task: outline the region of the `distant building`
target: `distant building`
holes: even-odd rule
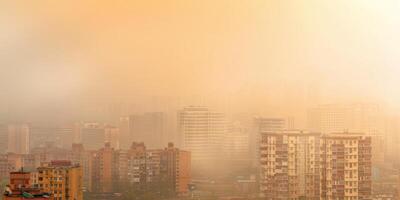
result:
[[[381,117],[380,109],[379,105],[375,104],[325,104],[309,109],[308,114],[308,129],[311,131],[318,132],[326,134],[330,133],[347,131],[348,132],[353,132],[364,133],[368,135],[377,135],[382,134],[382,130],[383,123]]]
[[[238,171],[242,171],[248,169],[251,163],[250,144],[250,130],[246,128],[236,121],[235,123],[229,123],[228,130],[224,139],[224,156],[230,166],[228,170],[234,173]]]
[[[72,147],[71,151],[70,151],[67,159],[71,161],[73,165],[79,165],[82,169],[83,189],[86,190],[89,188],[89,183],[91,175],[89,174],[91,173],[90,168],[90,162],[91,156],[90,152],[86,151],[85,150],[83,145],[81,144],[73,144]]]
[[[215,112],[210,110],[206,107],[193,106],[189,106],[178,112],[178,125],[179,132],[182,138],[183,149],[190,151],[193,165],[193,172],[200,176],[205,176],[221,172],[222,168],[222,164],[218,164],[223,160],[223,154],[224,138],[227,132],[227,124],[225,116],[223,113]]]
[[[53,194],[55,200],[83,200],[82,183],[82,168],[78,165],[73,165],[70,161],[60,160],[56,160],[49,163],[43,163],[42,166],[37,169],[38,177],[37,181],[39,188],[41,188],[46,192]]]
[[[131,126],[131,118],[128,116],[123,116],[125,117],[120,117],[118,125],[120,132],[120,145],[121,149],[126,149],[130,148],[130,146],[133,140],[131,134],[132,127]]]
[[[86,146],[84,147],[88,150],[95,150],[99,149],[103,147],[106,139],[105,138],[105,130],[103,126],[103,125],[96,123],[85,123],[81,125],[80,130],[80,136],[81,140],[80,142]]]
[[[106,126],[105,129],[105,142],[108,143],[106,142],[110,143],[111,147],[115,149],[119,149],[120,147],[120,132],[119,128],[118,128],[111,126]]]
[[[73,126],[71,125],[50,125],[44,124],[46,125],[32,125],[30,128],[30,148],[44,147],[49,142],[55,143],[57,147],[64,148],[70,148],[72,143],[73,143]]]
[[[26,124],[11,124],[13,125],[8,125],[8,152],[10,152],[20,154],[27,154],[29,153],[30,145],[30,129],[28,125]]]
[[[135,141],[143,142],[150,148],[161,148],[167,142],[166,127],[166,117],[165,113],[159,112],[150,112],[140,115],[133,115],[122,117],[120,119],[119,124],[121,131],[121,136],[124,140],[123,145],[122,143],[123,148],[129,148],[130,142]]]
[[[4,124],[0,124],[0,153],[6,153],[8,148],[8,125]]]

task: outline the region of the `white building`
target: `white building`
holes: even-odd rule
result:
[[[178,129],[181,136],[183,149],[187,150],[191,152],[193,170],[196,171],[196,168],[200,170],[212,171],[220,166],[217,163],[221,161],[223,153],[223,140],[227,132],[227,125],[225,115],[222,113],[211,111],[207,107],[189,106],[178,112]]]

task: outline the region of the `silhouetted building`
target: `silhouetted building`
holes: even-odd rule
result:
[[[123,138],[125,140],[122,145],[123,148],[129,148],[130,142],[134,141],[138,141],[143,142],[150,148],[162,148],[163,144],[165,144],[167,139],[166,132],[166,117],[164,113],[160,112],[148,112],[150,113],[145,113],[141,115],[132,115],[124,117],[121,117],[119,123],[119,127],[121,131],[121,139]]]
[[[13,124],[8,126],[8,152],[10,152],[20,154],[25,154],[29,153],[30,135],[30,130],[28,125],[26,124]]]
[[[84,144],[86,149],[89,150],[96,150],[102,148],[105,142],[105,130],[103,126],[103,125],[96,123],[86,123],[82,125],[81,124],[80,133],[81,143]]]
[[[0,124],[0,153],[6,153],[8,148],[8,125],[4,124]]]
[[[111,147],[115,149],[119,149],[120,147],[120,133],[119,128],[118,128],[111,126],[106,126],[105,129],[105,142],[108,143],[106,142],[110,143]]]

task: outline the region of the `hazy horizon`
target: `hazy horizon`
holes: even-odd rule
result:
[[[398,36],[400,32],[400,4],[396,1],[314,1],[126,1],[101,2],[97,1],[2,1],[0,8],[0,42],[1,46],[0,63],[0,108],[3,118],[52,118],[60,114],[76,118],[98,107],[122,104],[132,108],[132,112],[161,111],[186,105],[208,105],[222,111],[256,113],[268,115],[301,115],[312,104],[370,102],[390,107],[396,112],[400,111],[400,92],[395,88],[400,82],[397,78],[400,48]]]

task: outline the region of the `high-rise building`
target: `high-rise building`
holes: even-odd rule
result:
[[[67,159],[71,161],[73,165],[78,165],[82,168],[83,189],[86,190],[89,188],[90,174],[90,160],[91,156],[90,152],[86,151],[85,150],[83,144],[73,144],[72,147],[71,151],[70,151]]]
[[[71,125],[56,125],[40,124],[38,125],[32,125],[30,128],[30,147],[31,149],[37,147],[42,147],[46,146],[46,143],[51,142],[53,142],[57,146],[61,148],[70,148],[72,144],[73,140],[73,126]]]
[[[117,177],[117,174],[115,168],[115,150],[111,147],[110,143],[106,143],[104,147],[99,150],[92,153],[90,163],[90,174],[91,176],[89,182],[89,191],[102,193],[106,193],[113,192],[113,179]]]
[[[116,189],[124,189],[123,186],[127,186],[128,184],[128,161],[129,163],[128,156],[128,150],[124,149],[120,149],[115,151],[115,164],[116,176],[113,181],[120,185],[115,186],[118,188]]]
[[[29,153],[30,135],[30,130],[28,125],[24,124],[14,124],[8,126],[8,152],[10,152],[20,154],[27,154]]]
[[[0,153],[6,153],[8,148],[8,126],[5,124],[0,124]]]
[[[111,126],[106,126],[105,129],[105,142],[109,142],[112,148],[117,149],[121,148],[120,147],[120,133],[119,128],[118,128]]]
[[[268,199],[321,199],[325,200],[342,199],[371,199],[371,137],[352,133],[319,134],[307,133],[299,131],[279,131],[277,132],[268,132],[262,133],[260,152],[261,173],[260,184],[261,193]]]
[[[159,181],[160,165],[160,158],[161,150],[157,149],[148,150],[143,143],[139,143],[133,142],[130,149],[128,150],[127,157],[127,174],[128,182],[137,186],[144,186],[148,183],[156,182]]]
[[[82,183],[82,168],[78,165],[73,165],[70,161],[62,160],[56,160],[49,163],[43,163],[42,166],[37,169],[38,177],[37,183],[39,184],[39,188],[41,188],[46,192],[53,194],[55,200],[83,200]]]
[[[147,182],[146,165],[146,148],[144,144],[145,143],[139,143],[133,142],[128,152],[128,182],[134,184],[139,185],[143,185]]]
[[[325,200],[332,199],[371,199],[371,192],[372,188],[371,177],[372,173],[371,164],[371,147],[372,149],[371,137],[355,134],[341,133],[339,134],[330,134],[322,136],[321,145],[321,199]]]
[[[308,129],[312,131],[324,133],[342,132],[346,131],[349,132],[353,132],[364,133],[368,135],[377,135],[382,134],[383,130],[383,121],[381,118],[380,108],[379,105],[373,104],[328,104],[324,105],[320,105],[317,107],[309,109],[308,114]]]
[[[160,174],[161,160],[161,156],[162,150],[158,149],[151,149],[146,151],[146,179],[148,183],[160,182]]]
[[[320,186],[319,183],[320,176],[319,161],[319,149],[320,135],[318,134],[305,133],[301,131],[276,131],[274,132],[265,132],[261,133],[260,155],[260,170],[261,174],[260,183],[260,191],[268,200],[277,199],[301,199],[301,197],[305,199],[319,199]]]
[[[161,169],[160,168],[161,181],[167,182],[167,185],[172,187],[175,194],[179,196],[183,196],[188,194],[189,190],[189,184],[191,181],[191,159],[190,152],[186,151],[178,150],[180,149],[174,147],[173,143],[169,143],[167,148],[164,149],[161,153],[160,163]]]
[[[128,149],[133,141],[132,137],[131,136],[131,118],[128,116],[123,116],[125,117],[120,117],[118,126],[120,131],[120,145],[121,149]]]
[[[84,145],[87,150],[95,150],[99,149],[103,147],[106,140],[105,137],[105,131],[104,126],[98,123],[86,123],[82,125],[81,126],[79,133],[80,132],[81,143]]]
[[[261,139],[261,133],[270,132],[282,131],[288,129],[288,123],[286,118],[268,117],[255,117],[254,120],[252,129],[249,140],[250,140],[250,150],[251,160],[253,161],[253,165],[258,166],[259,162],[259,151]]]
[[[308,115],[308,122],[309,130],[317,132],[326,133],[344,132],[363,133],[369,136],[373,137],[372,142],[374,147],[372,150],[372,158],[373,166],[379,167],[385,164],[384,161],[386,147],[387,143],[390,143],[384,136],[385,131],[384,124],[384,120],[379,105],[375,104],[360,104],[331,104],[323,105],[310,109]],[[387,146],[390,147],[390,144]]]
[[[250,154],[250,131],[238,122],[233,123],[229,123],[228,130],[224,139],[224,156],[230,166],[229,170],[236,171],[242,171],[249,168],[251,163]]]
[[[193,171],[196,174],[206,175],[208,173],[213,173],[218,171],[221,164],[215,164],[221,162],[223,155],[223,147],[224,145],[223,140],[227,132],[227,125],[225,115],[222,113],[211,111],[207,107],[189,106],[178,112],[178,116],[179,132],[182,138],[182,143],[183,149],[191,152]]]
[[[166,115],[161,112],[148,112],[150,113],[145,113],[141,115],[132,115],[120,118],[119,124],[121,131],[121,138],[124,138],[126,140],[123,145],[124,148],[129,148],[130,142],[135,141],[143,142],[150,148],[161,148],[167,142],[166,127]]]
[[[65,124],[57,126],[57,128],[54,134],[55,141],[54,139],[54,141],[56,145],[62,148],[69,149],[70,149],[72,145],[74,142],[74,131],[75,125],[73,124]]]

